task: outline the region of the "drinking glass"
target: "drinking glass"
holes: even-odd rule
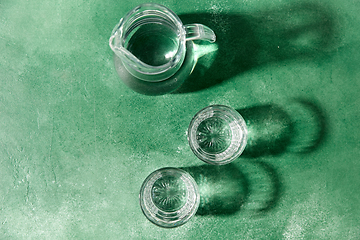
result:
[[[140,192],[140,206],[145,216],[153,223],[161,227],[170,228],[179,226],[187,222],[196,212],[200,203],[200,199],[198,187],[195,181],[190,174],[183,170],[176,168],[163,168],[155,171],[148,176],[143,183]]]
[[[207,163],[217,165],[221,165],[229,163],[239,157],[244,150],[247,142],[247,127],[244,119],[237,111],[227,106],[221,105],[211,105],[199,111],[192,119],[188,129],[188,139],[190,147],[196,156],[201,160]]]
[[[192,24],[184,25],[176,14],[164,6],[153,3],[146,3],[138,6],[132,10],[124,17],[120,21],[114,28],[108,43],[115,54],[115,66],[117,72],[124,83],[137,92],[150,95],[158,95],[167,93],[177,89],[191,73],[196,63],[194,55],[193,44],[192,40],[205,40],[209,42],[215,42],[216,38],[215,33],[209,28],[201,24]]]

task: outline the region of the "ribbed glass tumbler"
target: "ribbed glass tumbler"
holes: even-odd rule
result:
[[[198,187],[194,179],[186,171],[176,168],[163,168],[155,171],[148,176],[143,183],[140,192],[140,206],[145,216],[153,223],[161,227],[170,228],[179,226],[187,222],[196,212],[200,203],[200,199]]]
[[[247,127],[244,119],[237,111],[227,106],[221,105],[211,105],[199,111],[193,118],[188,129],[188,139],[191,149],[198,158],[207,163],[215,165],[223,165],[231,162],[240,156],[244,150],[247,142]]]

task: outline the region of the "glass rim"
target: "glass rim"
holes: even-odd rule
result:
[[[225,105],[211,105],[202,109],[195,114],[190,123],[188,128],[187,135],[188,141],[191,149],[196,156],[201,160],[207,163],[214,165],[222,165],[227,164],[233,161],[240,156],[243,152],[246,146],[247,140],[247,128],[246,123],[243,117],[237,111],[232,108]],[[196,134],[197,128],[204,120],[214,116],[217,112],[224,115],[220,118],[228,122],[228,120],[237,122],[236,129],[242,133],[240,134],[232,131],[232,140],[229,146],[223,151],[219,153],[208,153],[201,149],[196,138]],[[202,119],[198,120],[200,116]]]

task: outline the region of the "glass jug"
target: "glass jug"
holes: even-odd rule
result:
[[[138,6],[129,12],[115,27],[109,40],[109,45],[115,54],[114,59],[116,70],[123,82],[133,90],[143,94],[152,95],[159,95],[171,92],[177,89],[191,73],[196,63],[196,59],[192,40],[205,40],[209,42],[215,42],[216,38],[215,33],[209,28],[201,24],[194,24],[184,25],[176,14],[169,9],[161,5],[152,3],[146,3]]]

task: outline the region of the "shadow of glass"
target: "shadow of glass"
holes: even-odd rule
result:
[[[294,134],[293,127],[293,123],[289,115],[281,107],[274,104],[270,104],[266,105],[256,106],[243,109],[237,110],[244,118],[248,129],[248,137],[247,144],[242,156],[247,157],[258,157],[266,155],[275,155],[283,153],[286,149],[289,142]]]
[[[247,203],[244,209],[252,212],[255,216],[260,216],[269,212],[275,208],[279,202],[284,190],[282,184],[280,175],[274,166],[264,161],[258,160],[248,160],[242,162],[242,168],[244,173],[247,177],[250,187],[250,193],[247,199]]]
[[[192,74],[175,93],[183,93],[199,91],[217,85],[230,78],[247,71],[253,68],[273,62],[296,60],[300,59],[317,60],[327,58],[333,51],[337,44],[337,29],[334,14],[328,9],[320,5],[309,3],[304,3],[271,11],[263,11],[251,14],[231,13],[227,14],[209,13],[192,13],[179,15],[184,24],[195,23],[201,23],[206,25],[213,29],[217,36],[217,50],[215,51],[206,45],[197,46],[195,51],[200,52],[204,56],[198,59],[198,62]],[[210,53],[204,55],[208,50],[206,49],[210,49]]]
[[[255,106],[237,110],[245,119],[248,129],[248,136],[247,145],[241,157],[253,158],[270,155],[278,155],[285,152],[302,153],[309,153],[316,150],[324,142],[327,131],[327,122],[324,112],[319,105],[313,101],[305,99],[295,99],[288,102],[287,106],[281,107],[275,104],[270,104]]]
[[[302,154],[307,154],[312,152],[318,149],[325,141],[329,130],[328,123],[325,111],[321,108],[320,104],[314,101],[307,99],[302,98],[298,98],[293,100],[286,106],[286,110],[291,117],[293,125],[293,135],[291,140],[287,148],[287,151],[290,152]]]
[[[275,207],[280,199],[281,191],[281,183],[279,175],[274,167],[267,163],[260,161],[247,161],[241,169],[233,163],[221,166],[207,165],[184,167],[182,169],[188,172],[195,180],[198,185],[200,193],[200,204],[196,214],[201,216],[210,215],[216,215],[220,216],[237,214],[242,208],[259,213],[266,213]]]
[[[188,172],[195,180],[198,185],[200,194],[200,204],[196,215],[230,215],[239,211],[246,200],[249,193],[249,184],[245,176],[235,164],[231,163],[223,166],[205,165],[185,167],[182,169]]]

